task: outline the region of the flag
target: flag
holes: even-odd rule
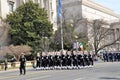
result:
[[[79,43],[80,49],[83,50],[84,50],[83,44],[81,43]]]
[[[78,43],[77,41],[73,43],[73,49],[76,49],[76,51],[79,47],[79,41]]]
[[[58,10],[57,15],[58,13],[58,18],[61,18],[61,14],[62,8],[62,0],[58,0]]]

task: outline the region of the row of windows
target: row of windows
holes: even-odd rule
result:
[[[12,12],[14,9],[15,3],[12,1],[8,1],[9,8],[9,12]],[[51,15],[50,17],[52,21],[53,19],[53,13],[52,9],[53,11],[52,2],[50,2],[50,6],[49,7],[51,8],[49,8],[51,12],[50,16]],[[47,2],[46,0],[42,0],[44,1],[44,7],[48,7]],[[39,3],[39,1],[38,0],[34,0],[35,3]],[[28,0],[23,0],[24,3],[30,1]],[[41,0],[40,1],[41,3]]]
[[[14,2],[12,1],[8,1],[9,8],[9,12],[12,12],[14,8]],[[28,2],[30,0],[23,0],[23,2]],[[38,0],[34,0],[35,3],[38,3]]]

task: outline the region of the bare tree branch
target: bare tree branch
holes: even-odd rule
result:
[[[111,25],[107,23],[102,20],[94,20],[92,24],[93,24],[93,30],[92,34],[94,35],[92,35],[94,42],[93,40],[94,44],[93,42],[95,52],[97,55],[98,52],[106,47],[116,44],[117,41],[120,40],[120,35],[114,40],[110,41],[112,40],[107,40],[106,41],[107,37],[114,36],[113,34],[115,33],[112,31],[114,29],[110,27],[111,26]],[[108,27],[104,27],[106,26],[110,26]],[[103,44],[104,41],[105,44]]]

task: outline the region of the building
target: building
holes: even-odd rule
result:
[[[53,25],[53,29],[56,30],[57,28],[57,13],[56,9],[57,11],[56,6],[56,0],[33,0],[34,3],[38,3],[41,8],[45,8],[48,14],[48,17],[51,22]],[[13,11],[18,7],[24,3],[28,2],[30,0],[0,0],[0,15],[3,19],[6,18],[6,15]],[[1,42],[0,46],[4,46],[8,44],[6,44],[7,42],[6,43],[7,39],[7,38],[7,37],[3,39],[5,40],[1,40],[4,42]],[[1,30],[0,34],[2,34],[4,30],[3,29],[5,28],[1,28],[0,32]],[[2,23],[0,20],[0,24],[2,27]]]
[[[57,13],[56,9],[57,11],[56,4],[56,0],[31,0],[35,3],[38,3],[40,7],[46,9],[48,16],[49,22],[50,20],[53,25],[53,29],[56,30],[57,30]],[[28,2],[30,0],[0,0],[0,18],[1,16],[4,20],[5,19],[7,14],[11,13],[13,11],[18,7],[24,3]],[[1,18],[0,20],[0,51],[3,47],[4,49],[4,46],[7,46],[10,39],[8,36],[8,28],[10,27],[5,28],[7,27],[4,27],[4,25],[7,25],[1,21]],[[0,59],[4,57],[2,56],[5,56],[5,54],[2,54],[0,57]]]
[[[58,29],[57,28],[57,13],[56,9],[57,11],[56,6],[56,0],[33,0],[34,3],[38,3],[39,4],[41,8],[45,8],[47,11],[49,20],[50,20],[53,25],[54,30]],[[25,3],[29,1],[30,0],[0,0],[0,15],[2,18],[6,18],[6,15],[10,13],[8,12],[12,12],[13,11],[23,3]]]
[[[64,16],[66,17],[64,17],[67,22],[74,25],[73,27],[75,27],[75,32],[79,33],[77,34],[84,32],[82,33],[87,32],[85,33],[88,37],[90,42],[93,43],[92,41],[94,40],[92,39],[91,38],[93,34],[91,33],[92,29],[93,29],[91,25],[87,24],[85,19],[86,19],[90,22],[96,19],[100,19],[103,20],[109,24],[116,22],[118,22],[120,20],[120,16],[117,14],[112,10],[104,6],[94,2],[91,0],[63,0],[62,5],[63,3],[63,8]],[[112,28],[108,25],[104,25],[106,26],[102,26],[107,29],[107,28],[111,28],[114,33],[116,35],[112,35],[112,38],[119,34],[120,34],[120,25],[117,27]],[[109,39],[111,40],[111,36],[106,40],[110,40]],[[117,29],[117,33],[116,31]]]

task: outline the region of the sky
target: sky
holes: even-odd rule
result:
[[[120,0],[92,0],[98,3],[99,4],[101,4],[105,6],[106,7],[110,8],[111,9],[118,14],[120,14]]]

